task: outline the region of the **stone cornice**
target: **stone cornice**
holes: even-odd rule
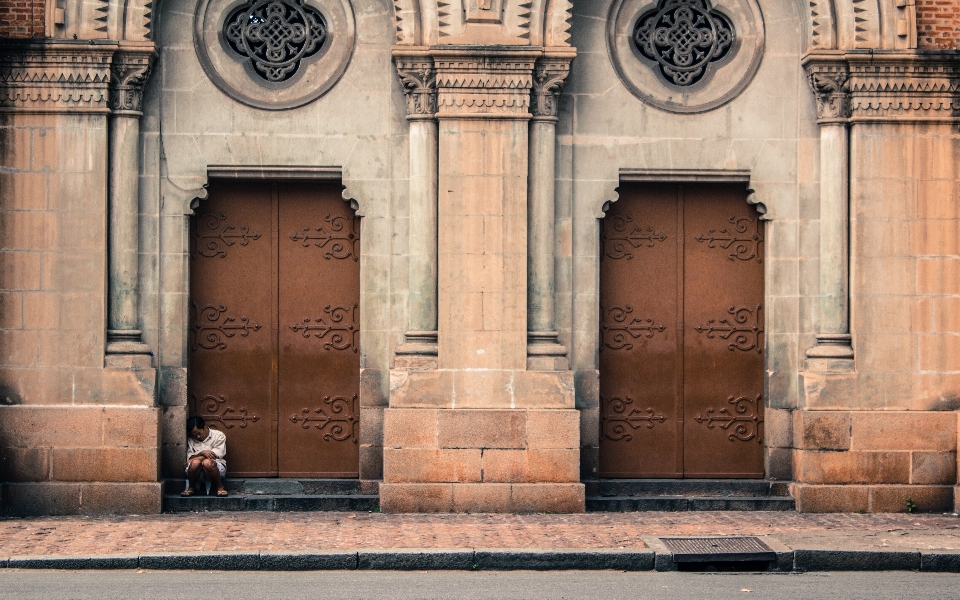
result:
[[[936,123],[960,123],[960,55],[956,52],[826,52],[809,54],[802,59],[818,101],[819,122],[848,121],[852,123],[885,122]]]
[[[61,113],[109,113],[109,87],[111,76],[110,68],[113,55],[119,46],[116,42],[96,43],[91,42],[37,41],[26,42],[4,41],[0,44],[0,112]]]

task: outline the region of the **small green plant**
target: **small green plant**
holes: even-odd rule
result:
[[[906,498],[906,504],[907,512],[909,513],[913,513],[916,511],[917,507],[914,501],[911,497],[907,497],[909,498]]]
[[[865,514],[866,511],[862,508],[857,511],[859,515],[860,514]]]

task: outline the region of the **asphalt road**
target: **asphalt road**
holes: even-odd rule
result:
[[[202,600],[260,598],[282,599],[331,598],[400,598],[510,599],[544,598],[599,599],[636,598],[665,599],[688,598],[853,599],[960,598],[960,575],[906,572],[774,574],[737,574],[586,572],[567,571],[561,572],[386,572],[382,571],[308,572],[92,571],[55,571],[0,569],[0,598],[49,600],[62,599],[167,599]]]

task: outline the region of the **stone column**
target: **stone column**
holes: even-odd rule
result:
[[[529,130],[528,218],[528,300],[527,368],[533,370],[564,370],[568,368],[566,348],[560,345],[555,327],[555,248],[556,244],[555,223],[555,155],[558,100],[565,80],[569,72],[570,56],[540,58],[534,73],[531,106],[532,117]]]
[[[142,114],[143,87],[150,74],[155,55],[152,46],[148,49],[122,49],[114,55],[111,70],[108,213],[109,217],[109,299],[107,352],[107,366],[151,367],[150,348],[142,342],[139,315],[139,127]]]
[[[404,344],[397,348],[396,366],[400,368],[436,367],[437,343],[437,231],[438,133],[436,117],[436,74],[432,59],[428,54],[405,51],[395,53],[395,60],[406,98],[409,135],[409,325]]]
[[[816,345],[807,351],[807,357],[811,359],[834,359],[849,360],[853,358],[849,316],[849,135],[848,123],[850,114],[848,71],[844,62],[811,62],[806,64],[808,79],[816,97],[821,136],[820,163],[820,321]]]

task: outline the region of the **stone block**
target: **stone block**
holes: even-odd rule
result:
[[[579,370],[574,372],[576,403],[577,408],[595,408],[599,407],[599,370]]]
[[[531,409],[527,411],[526,430],[526,438],[527,448],[534,449],[567,449],[580,447],[581,412],[575,409],[569,410],[558,409],[544,410]]]
[[[151,482],[158,480],[158,450],[154,448],[56,448],[51,449],[52,479],[56,481]]]
[[[360,381],[359,398],[361,407],[372,407],[387,406],[389,398],[385,396],[385,387],[383,383],[384,376],[388,374],[384,370],[364,368],[360,370]]]
[[[582,447],[598,446],[600,439],[600,408],[581,408],[577,410],[580,414],[580,443]]]
[[[497,410],[459,409],[457,410],[443,410],[438,412],[439,444],[440,448],[511,448],[518,449],[526,447],[526,412],[521,410]]]
[[[844,483],[908,483],[910,478],[910,452],[874,452],[832,451],[819,452],[810,450],[795,452],[797,481],[805,483],[837,484]]]
[[[0,448],[0,481],[9,482],[37,482],[50,480],[50,457],[48,448]]]
[[[435,570],[472,570],[474,551],[468,548],[452,548],[449,549],[363,549],[358,552],[357,559],[357,568],[364,570],[416,571]]]
[[[764,410],[764,436],[767,447],[786,448],[793,448],[793,411],[789,410],[775,409],[768,408]]]
[[[508,450],[488,449],[483,451],[482,462],[482,476],[484,482],[522,482],[529,483],[546,482],[559,483],[579,481],[579,449],[568,449],[536,450]]]
[[[383,445],[384,411],[382,407],[360,407],[360,444]]]
[[[830,549],[796,549],[794,553],[794,562],[796,570],[801,571],[886,571],[890,570],[905,571],[918,570],[920,566],[920,552],[889,551],[838,550]]]
[[[480,570],[596,570],[623,571],[645,571],[654,569],[655,552],[648,549],[560,549],[478,549],[475,554],[476,568]]]
[[[156,514],[160,512],[162,507],[162,494],[161,483],[155,481],[136,483],[111,483],[97,482],[81,484],[81,504],[78,513],[88,515],[113,514]]]
[[[428,482],[436,483],[471,482],[481,482],[481,449],[406,449],[384,448],[384,464],[383,469],[384,481],[390,483],[405,483]]]
[[[857,408],[861,403],[860,381],[857,373],[821,373],[807,370],[802,373],[803,383],[803,407],[812,410],[831,410]]]
[[[421,371],[392,370],[390,374],[390,407],[415,407],[422,408],[451,407],[454,396],[453,371]]]
[[[951,485],[957,483],[957,452],[912,452],[912,459],[910,484],[928,484]]]
[[[152,368],[107,368],[102,371],[98,382],[90,389],[103,396],[100,402],[118,405],[139,406],[152,408],[156,403],[156,370]],[[115,360],[130,359],[126,356],[113,356]],[[151,361],[151,357],[142,355],[138,357]],[[85,371],[95,372],[94,368]],[[98,397],[91,400],[97,401]]]
[[[520,513],[532,513],[536,512],[555,513],[581,513],[585,511],[585,496],[584,485],[580,483],[516,483],[511,485],[511,512]]]
[[[7,447],[101,446],[103,437],[103,409],[98,407],[64,407],[0,406],[0,446]]]
[[[513,391],[514,407],[521,408],[566,408],[573,409],[575,405],[574,377],[571,371],[540,372],[534,371],[516,371],[513,382]]]
[[[796,501],[797,512],[818,513],[849,512],[868,511],[870,507],[868,486],[862,485],[812,485],[799,483],[792,486],[791,492]]]
[[[366,480],[375,480],[383,478],[383,456],[384,454],[382,446],[368,445],[361,444],[359,450],[359,478]]]
[[[352,570],[357,568],[357,552],[351,552],[331,550],[332,551],[313,551],[309,552],[291,551],[260,551],[259,556],[259,569],[263,571],[301,571]]]
[[[438,410],[431,408],[389,408],[384,410],[383,434],[384,446],[392,448],[438,448]]]
[[[108,407],[104,409],[103,444],[108,447],[157,447],[160,442],[160,418],[159,409],[155,408],[125,407]]]
[[[453,484],[419,483],[402,484],[385,482],[380,485],[380,508],[385,513],[438,513],[451,512],[453,508]]]
[[[957,419],[954,412],[884,411],[872,411],[870,412],[854,412],[852,416],[851,439],[850,449],[865,450],[955,451],[957,442]]]
[[[141,553],[139,563],[140,568],[154,570],[192,570],[215,571],[257,571],[260,567],[260,557],[259,553],[243,552],[219,552],[207,554],[195,553],[164,552],[162,553]]]
[[[582,447],[580,453],[580,459],[581,481],[597,480],[599,471],[599,448],[595,446],[593,447]]]
[[[458,370],[453,372],[455,393],[453,407],[460,409],[478,409],[509,408],[514,405],[515,384],[514,380],[516,372],[504,370]]]
[[[915,512],[944,512],[952,510],[954,505],[953,486],[898,485],[870,486],[870,512],[883,513],[908,512],[907,498],[911,500]]]
[[[511,486],[507,483],[488,483],[453,484],[453,512],[464,513],[510,513],[511,499]]]
[[[800,449],[823,450],[846,450],[850,448],[850,432],[852,420],[849,412],[815,411],[800,410],[793,413],[795,446]]]
[[[77,483],[64,483],[43,482],[39,483],[11,483],[3,485],[3,511],[5,515],[27,517],[47,515],[64,515],[77,514],[80,510],[80,495],[81,485]]]
[[[771,479],[780,480],[784,481],[793,479],[793,450],[789,448],[785,448],[767,447],[766,469],[767,477]]]

